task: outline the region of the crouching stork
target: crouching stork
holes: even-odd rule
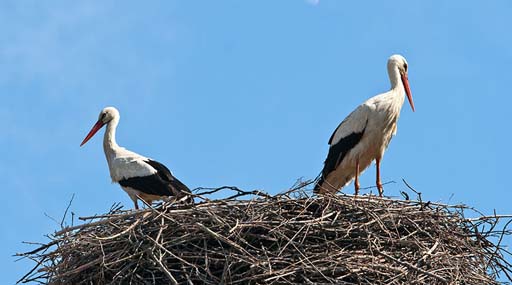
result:
[[[194,203],[192,199],[189,195],[191,193],[188,187],[172,175],[171,171],[164,165],[156,161],[133,152],[119,146],[116,142],[115,133],[120,117],[118,110],[113,107],[107,107],[102,110],[97,121],[80,145],[81,147],[88,141],[105,125],[107,125],[106,130],[104,135],[103,146],[109,169],[112,181],[120,184],[121,188],[127,193],[134,203],[135,209],[139,209],[137,201],[140,198],[150,205],[154,200],[182,199],[190,203]]]

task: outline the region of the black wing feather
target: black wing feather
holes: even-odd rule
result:
[[[173,196],[174,194],[168,186],[157,174],[147,176],[127,178],[119,181],[120,186],[129,187],[147,194],[162,196]]]
[[[331,146],[329,149],[328,155],[324,163],[324,167],[322,171],[323,176],[327,175],[334,170],[341,163],[348,152],[358,144],[362,137],[364,133],[365,129],[363,131],[358,133],[353,133],[343,138],[337,143]]]
[[[156,161],[152,160],[147,160],[149,161],[144,161],[147,163],[157,170],[157,174],[161,177],[161,179],[169,183],[171,187],[177,191],[179,193],[191,193],[190,189],[184,184],[179,180],[171,174],[170,170],[164,165]],[[177,196],[181,196],[183,195],[179,195]]]
[[[366,124],[361,132],[354,132],[349,135],[345,137],[340,139],[337,143],[330,146],[328,154],[326,159],[324,163],[324,167],[320,178],[315,187],[315,191],[317,191],[324,180],[331,172],[335,170],[338,165],[342,162],[347,153],[359,143],[364,134],[366,128]],[[332,143],[335,134],[338,129],[342,124],[340,124],[336,129],[331,136],[329,140],[329,144]]]
[[[120,186],[129,187],[141,191],[148,194],[162,196],[171,196],[182,197],[186,195],[186,193],[190,193],[189,188],[176,178],[174,177],[166,166],[154,160],[148,160],[144,161],[157,170],[157,173],[148,176],[127,178],[119,181]]]

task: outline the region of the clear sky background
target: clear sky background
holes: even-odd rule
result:
[[[46,242],[45,236],[60,227],[46,215],[60,220],[71,197],[76,194],[71,209],[77,217],[105,213],[117,201],[131,209],[132,203],[119,186],[111,183],[102,147],[102,131],[83,147],[78,147],[104,106],[115,106],[120,110],[121,119],[117,134],[118,144],[164,163],[190,188],[234,185],[247,190],[260,189],[273,193],[288,189],[298,178],[313,179],[320,171],[328,149],[327,140],[340,121],[365,99],[390,89],[385,62],[394,52],[404,55],[409,63],[409,78],[416,109],[414,114],[406,101],[399,121],[398,134],[392,141],[382,163],[382,180],[399,182],[385,186],[385,195],[397,197],[406,187],[400,182],[403,177],[429,200],[472,205],[485,213],[512,213],[511,168],[510,86],[512,59],[512,2],[508,1],[351,1],[326,0],[194,1],[27,1],[0,2],[0,136],[3,213],[0,224],[0,263],[2,284],[12,284],[31,268],[32,262],[25,260],[14,262],[13,253],[34,249],[21,241]],[[375,170],[372,166],[361,177],[362,187],[374,185]],[[354,192],[351,184],[344,192]]]

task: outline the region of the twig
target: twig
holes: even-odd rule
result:
[[[173,284],[178,284],[177,280],[174,277],[168,270],[165,265],[163,265],[161,260],[157,258],[156,257],[152,251],[149,251],[149,253],[153,260],[159,265],[161,269],[166,275],[169,279],[172,285]]]
[[[67,215],[69,209],[73,201],[75,194],[73,193],[71,198],[67,206],[63,216],[61,220],[60,226],[62,227],[60,228],[64,228],[64,222]]]
[[[421,273],[435,278],[444,283],[448,283],[448,281],[444,278],[431,272],[426,271],[411,264],[410,263],[399,260],[385,253],[380,251],[381,250],[376,250],[376,252],[385,257],[393,261],[409,268],[410,269],[417,271]]]

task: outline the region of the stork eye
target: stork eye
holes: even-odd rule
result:
[[[408,65],[407,67],[407,63],[404,63],[404,70],[407,71]]]

